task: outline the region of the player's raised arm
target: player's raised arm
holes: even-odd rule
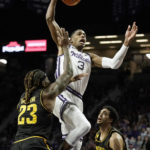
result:
[[[130,24],[128,27],[125,34],[125,39],[123,44],[119,51],[117,52],[113,58],[102,57],[95,55],[97,54],[89,53],[92,59],[92,62],[94,66],[105,68],[118,69],[121,65],[128,50],[129,46],[131,42],[135,37],[136,34],[138,30],[138,27],[136,26],[136,22],[134,22],[131,29]]]
[[[70,65],[70,59],[68,50],[69,40],[68,36],[68,32],[65,31],[65,29],[61,29],[62,34],[59,34],[59,32],[57,32],[57,36],[58,42],[61,46],[64,52],[64,73],[52,84],[45,89],[43,93],[43,99],[50,100],[54,99],[57,96],[64,90],[70,81],[72,77],[73,73],[72,69],[72,65]]]
[[[46,21],[51,34],[52,38],[56,44],[58,46],[59,46],[58,43],[59,45],[57,37],[57,32],[60,32],[61,35],[61,30],[59,26],[55,20],[55,12],[57,1],[58,0],[51,0],[46,13]]]

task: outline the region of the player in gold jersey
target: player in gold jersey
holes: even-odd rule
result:
[[[115,128],[113,127],[114,123],[118,120],[118,113],[114,107],[110,106],[104,106],[100,111],[97,119],[97,123],[99,127],[99,129],[97,133],[96,132],[95,140],[96,150],[127,150],[125,141],[123,136],[121,132]]]

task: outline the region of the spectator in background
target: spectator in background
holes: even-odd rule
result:
[[[149,145],[148,140],[149,140],[148,136],[145,136],[141,147],[141,150],[146,150],[146,144],[148,148]]]
[[[148,138],[148,140],[146,144],[146,150],[150,150],[150,138]]]
[[[137,137],[136,146],[137,150],[140,150],[143,142],[140,135]]]

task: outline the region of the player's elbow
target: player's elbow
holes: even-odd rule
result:
[[[49,23],[53,21],[53,17],[48,14],[46,14],[46,22]]]
[[[71,65],[69,64],[66,69],[65,71],[68,76],[72,77],[73,75],[73,70]]]
[[[73,76],[73,70],[71,69],[69,69],[67,73],[70,78]]]
[[[111,69],[117,69],[121,66],[122,62],[118,60],[119,61],[112,61],[111,65]]]
[[[117,69],[121,66],[119,65],[113,65],[112,64],[111,69]]]
[[[63,75],[66,82],[71,80],[71,79],[73,76],[73,71],[71,70],[67,70],[69,71],[65,71]]]

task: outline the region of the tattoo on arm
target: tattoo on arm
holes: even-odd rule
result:
[[[53,98],[60,94],[64,89],[65,91],[65,89],[69,83],[70,80],[72,76],[66,74],[62,74],[56,81],[56,83],[55,81],[51,87],[50,92],[49,90],[50,94],[49,92],[50,97],[54,97]]]
[[[64,53],[64,73],[50,86],[46,89],[48,95],[47,96],[51,98],[53,98],[60,94],[67,86],[69,83],[73,74],[72,67],[70,60],[68,49],[68,47],[63,47]]]

